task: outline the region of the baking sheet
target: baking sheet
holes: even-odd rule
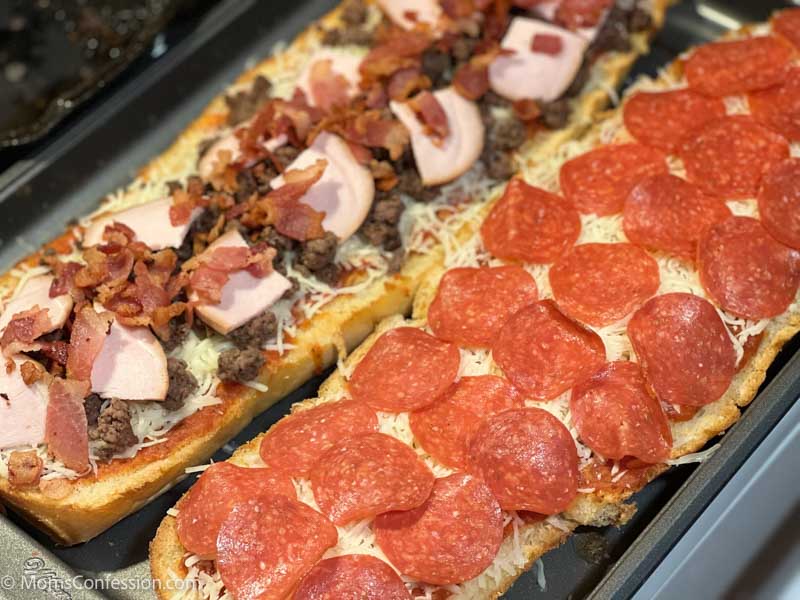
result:
[[[249,64],[268,53],[277,41],[287,40],[335,4],[334,0],[279,1],[227,0],[214,9],[195,32],[150,69],[129,82],[88,118],[78,123],[36,157],[0,175],[0,267],[5,268],[58,233],[71,218],[91,211],[100,197],[130,180],[136,169],[167,146],[215,94]],[[535,569],[523,575],[504,597],[511,599],[584,597],[596,590],[593,597],[626,597],[649,571],[636,567],[657,547],[665,550],[675,542],[663,537],[673,527],[676,535],[705,504],[698,502],[669,515],[666,528],[660,510],[673,507],[688,494],[701,494],[707,503],[783,413],[777,410],[765,411],[760,408],[788,403],[780,385],[746,412],[745,418],[728,434],[723,454],[699,468],[689,465],[673,469],[634,497],[640,508],[635,517],[622,529],[580,530],[565,545],[543,558],[546,589],[539,588]],[[0,520],[0,597],[16,600],[37,597],[138,599],[153,597],[146,560],[148,544],[164,514],[190,485],[192,476],[94,540],[74,548],[57,548],[42,534],[13,518]],[[711,39],[738,22],[762,20],[780,3],[754,0],[749,2],[683,2],[672,8],[650,55],[639,60],[632,75],[654,72],[691,45]],[[320,376],[264,413],[214,457],[223,461],[238,447],[287,413],[292,402],[314,395]],[[779,381],[800,382],[797,359]],[[782,354],[771,374],[796,350],[796,343]],[[645,543],[645,555],[630,552]],[[42,589],[23,589],[24,580]]]

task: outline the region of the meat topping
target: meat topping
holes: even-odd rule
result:
[[[258,375],[265,362],[264,354],[256,348],[249,348],[242,350],[236,348],[232,348],[222,352],[219,357],[218,372],[220,378],[224,381],[245,382],[254,380]]]
[[[137,443],[138,439],[134,433],[131,424],[131,417],[128,405],[125,401],[113,398],[107,406],[100,411],[96,425],[89,428],[89,439],[96,442],[95,453],[99,459],[105,461],[129,448]]]
[[[252,83],[249,89],[241,91],[225,96],[225,102],[228,108],[227,122],[229,126],[234,126],[245,121],[253,116],[265,101],[269,99],[272,89],[272,85],[270,81],[262,75],[258,75]]]
[[[311,272],[316,273],[330,266],[334,261],[338,244],[338,239],[335,234],[327,231],[322,238],[309,240],[300,244],[299,251],[297,258],[298,264],[303,266]]]
[[[261,349],[268,341],[274,337],[277,331],[277,320],[274,314],[269,311],[265,311],[252,319],[240,327],[230,332],[227,337],[240,349],[252,348]]]
[[[370,213],[361,227],[360,234],[367,242],[377,247],[381,247],[386,250],[391,251],[398,249],[402,242],[398,226],[405,206],[398,194],[392,193],[377,196]]]
[[[195,392],[198,386],[196,378],[189,370],[186,362],[178,358],[168,357],[167,362],[169,385],[167,394],[163,404],[164,408],[171,411],[180,409],[188,397]]]

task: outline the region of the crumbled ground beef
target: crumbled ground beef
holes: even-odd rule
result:
[[[265,362],[265,358],[260,350],[254,348],[250,348],[243,350],[236,348],[232,348],[224,351],[219,355],[218,372],[220,379],[227,381],[245,382],[255,379]]]
[[[346,27],[324,30],[322,41],[323,45],[332,46],[357,45],[360,46],[371,46],[374,36],[373,32],[361,27],[350,26],[352,27]]]
[[[452,66],[452,62],[449,54],[434,48],[430,48],[423,53],[422,58],[422,71],[431,81],[434,88],[441,88],[449,83],[448,78]]]
[[[512,114],[506,117],[498,119],[493,119],[491,123],[486,130],[487,143],[497,150],[514,150],[524,143],[526,136],[526,125]]]
[[[190,328],[186,322],[181,318],[174,318],[169,321],[170,335],[167,340],[161,340],[161,344],[165,352],[169,353],[180,345],[184,341],[190,330]]]
[[[404,264],[405,258],[405,252],[401,249],[396,250],[398,251],[393,252],[389,258],[387,268],[389,273],[395,273],[401,270]]]
[[[541,119],[545,126],[551,129],[559,129],[565,126],[568,122],[571,111],[569,98],[562,98],[554,101],[539,104],[541,112]]]
[[[219,215],[219,210],[216,206],[212,205],[207,208],[193,221],[187,234],[182,244],[176,251],[177,256],[181,262],[185,261],[192,257],[193,251],[194,236],[199,233],[207,233],[217,222]]]
[[[363,0],[345,0],[342,6],[341,15],[341,20],[348,25],[361,25],[365,23],[368,17],[368,8]]]
[[[342,272],[340,266],[334,263],[332,263],[312,274],[320,281],[332,287],[338,285]]]
[[[469,60],[473,53],[479,39],[465,35],[462,35],[454,41],[451,49],[451,53],[455,60],[460,63]]]
[[[281,234],[271,226],[265,226],[262,230],[259,236],[259,241],[266,241],[268,245],[276,249],[280,258],[284,252],[295,249],[296,242],[290,238]]]
[[[406,194],[416,201],[423,202],[429,202],[435,199],[438,194],[438,187],[427,187],[423,186],[419,173],[413,165],[405,165],[397,168],[398,180],[398,184],[394,190]]]
[[[250,347],[261,349],[270,339],[274,337],[277,331],[277,320],[272,312],[266,311],[257,316],[238,328],[230,332],[227,336],[239,349],[245,349]]]
[[[258,186],[257,182],[251,169],[243,169],[236,174],[236,190],[234,194],[235,201],[239,203],[243,202],[250,198],[253,194],[257,192]]]
[[[639,32],[648,29],[652,23],[652,18],[648,10],[641,8],[637,3],[631,11],[628,18],[628,26],[630,32]]]
[[[490,90],[482,96],[479,102],[482,112],[491,107],[501,107],[510,108],[512,104],[510,101]]]
[[[614,5],[611,9],[606,19],[597,34],[593,42],[589,51],[591,56],[595,57],[602,53],[610,51],[615,51],[624,52],[630,50],[630,38],[628,30],[628,25],[629,13],[618,6]]]
[[[277,149],[272,153],[274,157],[280,164],[278,166],[278,170],[282,170],[286,167],[298,157],[302,150],[289,144],[287,144]]]
[[[510,152],[494,149],[490,147],[485,147],[481,157],[489,177],[499,180],[508,179],[513,176],[516,170],[513,158]]]
[[[177,358],[169,357],[167,361],[168,374],[169,384],[166,398],[162,404],[164,408],[171,411],[177,410],[183,406],[185,400],[197,389],[198,385],[197,381],[193,374],[189,371],[186,362]]]
[[[323,238],[309,240],[300,244],[297,257],[297,262],[312,272],[317,272],[329,266],[334,261],[338,244],[338,239],[336,235],[331,232],[326,232]]]
[[[368,243],[386,250],[392,251],[400,247],[402,240],[399,232],[398,225],[404,209],[402,201],[397,193],[377,196],[370,213],[365,220],[359,231],[361,235]]]
[[[97,425],[98,418],[100,414],[100,409],[103,401],[98,394],[90,394],[84,401],[84,407],[88,426],[92,427]]]
[[[96,448],[97,456],[102,460],[109,460],[112,456],[125,450],[138,442],[138,438],[134,435],[131,425],[130,414],[128,406],[124,401],[114,398],[105,409],[100,412],[95,426],[89,428],[89,439],[100,442]]]
[[[229,126],[234,126],[252,117],[255,113],[270,96],[272,87],[271,82],[266,78],[260,75],[255,78],[249,89],[225,96],[225,101],[229,110],[227,121]]]

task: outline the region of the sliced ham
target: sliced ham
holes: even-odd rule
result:
[[[375,193],[374,180],[369,170],[358,162],[346,142],[334,134],[323,132],[317,137],[309,148],[305,150],[288,166],[287,170],[305,169],[320,160],[327,160],[327,165],[320,180],[312,186],[300,201],[325,214],[322,224],[323,229],[332,232],[341,240],[347,239],[357,231],[369,212]],[[280,188],[284,182],[283,177],[279,176],[270,182],[274,190]]]
[[[297,82],[297,87],[303,91],[309,104],[328,110],[334,105],[344,105],[349,98],[358,93],[360,78],[359,65],[363,59],[362,55],[341,48],[323,47],[313,55],[299,76]]]
[[[378,4],[381,9],[388,18],[397,25],[408,30],[413,29],[421,24],[435,29],[442,15],[442,10],[438,0],[378,0]]]
[[[249,121],[235,130],[229,132],[221,137],[209,147],[199,160],[197,165],[198,173],[204,180],[209,180],[214,174],[219,167],[218,162],[223,160],[222,153],[228,153],[225,163],[235,163],[241,159],[242,154],[240,144],[240,140],[236,133],[240,129],[246,128],[249,124]],[[272,152],[285,145],[288,139],[285,135],[280,135],[265,142],[262,144],[267,151]]]
[[[53,275],[42,275],[29,278],[15,296],[7,302],[0,317],[0,334],[4,331],[14,315],[30,309],[37,305],[42,309],[47,309],[47,315],[51,327],[45,333],[62,327],[66,321],[73,307],[73,298],[67,293],[51,298],[49,292],[54,279]]]
[[[91,390],[104,398],[119,398],[129,400],[164,400],[168,389],[168,381],[166,356],[160,343],[147,327],[128,327],[115,321],[111,325],[109,332],[92,366],[91,375]]]
[[[12,358],[15,368],[8,374],[6,367],[0,367],[0,424],[0,450],[18,446],[36,446],[44,441],[45,433],[45,421],[47,406],[47,385],[40,380],[28,386],[23,382],[21,365],[29,359],[21,354]]]
[[[548,102],[559,98],[571,84],[581,65],[588,41],[580,35],[542,21],[521,17],[515,17],[501,43],[501,47],[512,52],[499,55],[489,67],[489,83],[494,92],[510,100],[534,99]],[[557,36],[561,38],[561,50],[556,54],[534,52],[531,47],[535,35]]]
[[[59,460],[68,468],[80,474],[86,473],[89,469],[88,426],[84,406],[84,399],[89,393],[89,386],[85,381],[67,380],[56,377],[49,384],[49,399],[46,412],[45,437],[49,453]]]
[[[484,126],[477,105],[459,94],[452,86],[432,92],[434,96],[446,114],[449,134],[443,139],[431,136],[429,127],[419,120],[415,111],[409,103],[390,102],[390,109],[410,132],[412,149],[417,167],[424,185],[438,185],[454,180],[468,170],[477,160],[482,152],[484,140]]]
[[[223,285],[221,300],[218,304],[200,304],[195,308],[201,319],[218,332],[224,335],[237,328],[264,311],[281,297],[291,286],[289,280],[275,270],[263,277],[256,277],[246,270],[239,270],[229,274],[229,280]],[[205,252],[210,252],[219,247],[247,247],[246,242],[237,230],[231,230],[216,240]],[[190,293],[190,300],[198,301],[196,293]]]
[[[134,232],[137,241],[141,241],[150,249],[156,251],[168,248],[178,248],[182,243],[193,221],[201,212],[200,208],[193,210],[187,223],[173,226],[170,219],[171,196],[136,206],[110,215],[103,216],[95,220],[87,227],[83,237],[83,246],[91,246],[103,243],[103,233],[106,227],[115,222],[121,223],[129,228]]]

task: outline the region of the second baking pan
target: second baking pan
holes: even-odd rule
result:
[[[204,105],[249,63],[268,54],[277,41],[287,40],[335,4],[334,0],[304,0],[263,2],[230,0],[219,5],[197,30],[159,63],[120,89],[110,100],[31,161],[0,177],[0,208],[5,216],[0,226],[0,266],[5,267],[57,233],[70,218],[90,211],[101,196],[130,180],[136,169],[162,150],[200,112]],[[629,595],[685,529],[785,411],[792,399],[790,386],[800,381],[800,367],[795,359],[746,413],[744,418],[729,434],[718,456],[700,467],[690,465],[674,468],[634,497],[640,511],[622,529],[579,530],[567,544],[543,558],[546,587],[541,590],[536,568],[522,576],[505,596],[510,599],[581,598],[593,593],[599,598]],[[67,598],[153,598],[146,560],[148,544],[164,514],[186,490],[192,478],[188,479],[86,545],[60,549],[39,533],[13,517],[0,523],[0,572],[16,579],[27,573],[52,592],[69,587]],[[711,39],[738,22],[764,20],[780,2],[682,3],[672,8],[650,55],[638,61],[633,75],[654,72],[691,45]],[[239,446],[286,414],[293,401],[314,395],[319,378],[265,412],[214,457],[223,461]],[[31,591],[12,586],[0,590],[0,598],[31,598]],[[772,379],[796,350],[796,344],[786,348],[770,375]],[[674,529],[657,527],[665,506]],[[676,515],[674,507],[693,494],[699,500],[682,504]],[[632,554],[618,560],[630,548]]]

